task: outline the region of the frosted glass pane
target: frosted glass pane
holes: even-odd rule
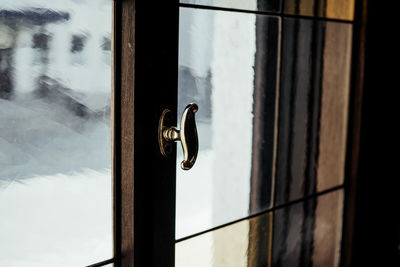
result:
[[[271,249],[271,224],[272,214],[268,213],[227,226],[180,242],[176,243],[175,248],[175,267],[232,267],[249,267],[268,266],[269,262],[269,257]]]
[[[196,117],[199,140],[199,152],[196,164],[188,171],[184,171],[179,167],[183,157],[182,151],[178,146],[177,164],[176,237],[181,238],[235,220],[239,219],[263,210],[271,206],[272,185],[273,152],[275,113],[280,21],[279,17],[221,11],[180,8],[178,104],[179,118],[185,106],[192,102],[197,103],[199,107]]]
[[[281,205],[331,188],[342,184],[344,180],[349,98],[352,37],[352,24],[304,19],[284,18],[282,28],[281,70],[279,116],[279,136],[277,146],[277,160],[275,196],[275,205]]]
[[[113,257],[112,217],[110,100],[111,96],[111,36],[112,0],[106,0],[28,0],[1,0],[0,5],[0,266],[84,266]]]
[[[340,260],[340,252],[342,235],[343,205],[344,194],[343,189],[335,191],[294,204],[275,211],[274,213],[272,266],[289,266],[293,267],[308,266],[330,266],[334,267],[339,266]]]

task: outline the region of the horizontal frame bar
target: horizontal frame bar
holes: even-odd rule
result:
[[[98,267],[113,263],[115,262],[115,259],[113,258],[111,259],[110,259],[100,262],[90,265],[89,265],[85,267]]]
[[[250,10],[231,8],[221,7],[211,6],[192,4],[179,3],[179,7],[190,8],[201,9],[219,11],[237,12],[240,13],[248,13],[252,14],[261,15],[278,16],[284,18],[292,18],[303,19],[314,20],[332,22],[337,22],[342,23],[353,24],[353,21],[349,20],[340,19],[328,18],[324,17],[310,16],[291,14],[285,14],[281,12],[272,12],[264,11]]]
[[[242,218],[223,224],[217,226],[188,236],[181,238],[177,239],[176,242],[177,243],[181,242],[206,233],[235,224],[239,222],[254,218],[255,217],[266,214],[266,213],[274,211],[296,204],[327,194],[345,188],[345,184],[341,184],[343,185],[336,186],[326,190],[310,195],[306,197],[291,201],[287,202],[287,203],[275,206],[261,211]]]

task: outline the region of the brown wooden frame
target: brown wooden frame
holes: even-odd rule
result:
[[[157,134],[158,119],[164,109],[168,108],[176,113],[177,99],[178,23],[178,1],[162,1],[156,3],[152,1],[114,0],[114,114],[113,135],[114,139],[113,159],[114,189],[115,261],[115,265],[124,267],[137,266],[174,266],[175,224],[175,153],[166,158],[159,153]]]
[[[114,57],[113,61],[114,71],[114,118],[113,133],[114,147],[113,152],[114,196],[114,223],[115,227],[114,236],[115,239],[114,244],[115,266],[132,266],[133,256],[133,187],[134,183],[133,178],[134,124],[133,111],[134,89],[133,77],[134,67],[134,50],[132,49],[135,39],[135,31],[134,24],[135,14],[134,10],[135,6],[135,1],[113,1],[114,27]]]
[[[114,184],[115,266],[161,266],[170,267],[174,266],[175,228],[174,222],[175,214],[175,154],[165,159],[158,152],[156,123],[163,109],[168,108],[176,113],[177,99],[178,20],[179,9],[177,0],[158,3],[150,1],[114,0],[114,65],[113,164]],[[350,110],[347,160],[346,165],[346,196],[341,266],[351,266],[353,251],[354,219],[356,182],[358,167],[358,159],[364,65],[364,46],[366,15],[366,0],[357,1],[353,43],[352,93]]]

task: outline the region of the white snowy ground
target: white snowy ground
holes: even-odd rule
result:
[[[14,267],[35,266],[83,266],[112,257],[112,215],[111,176],[110,166],[111,144],[110,127],[103,121],[88,121],[75,116],[61,106],[38,99],[28,98],[12,101],[0,100],[0,266]]]
[[[85,170],[78,173],[67,175],[60,174],[48,176],[39,176],[16,182],[8,183],[0,180],[0,266],[15,267],[35,267],[50,266],[67,267],[88,265],[112,257],[112,213],[111,190],[111,175],[110,170],[97,171],[91,170]]]

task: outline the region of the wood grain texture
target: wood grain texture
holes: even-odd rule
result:
[[[347,132],[350,77],[351,46],[352,36],[352,29],[350,25],[341,23],[327,23],[326,29],[323,70],[322,96],[321,103],[320,131],[319,142],[319,154],[317,172],[317,191],[322,191],[343,183],[344,177]]]
[[[114,141],[114,149],[113,166],[114,170],[115,214],[115,253],[117,260],[116,262],[117,266],[129,267],[134,266],[134,201],[133,203],[134,181],[133,165],[134,159],[134,67],[135,52],[134,48],[135,42],[135,0],[124,0],[122,1],[114,1],[114,39],[113,43],[114,49],[114,95],[114,131],[113,135]]]
[[[354,18],[354,12],[355,0],[284,0],[284,14],[293,14],[305,16],[313,16],[323,18],[337,19],[344,20],[352,21]]]
[[[327,18],[331,18],[347,20],[353,20],[354,18],[354,14],[355,0],[327,0],[326,9],[326,16]]]
[[[134,149],[134,111],[133,107],[134,91],[134,64],[135,52],[134,54],[135,36],[134,34],[135,30],[135,1],[122,1],[122,15],[123,19],[122,28],[122,38],[121,61],[122,66],[121,79],[121,169],[121,194],[122,198],[121,215],[122,215],[121,262],[123,267],[133,266],[133,252],[134,220],[133,216],[134,212],[133,207],[134,177],[133,175]]]

